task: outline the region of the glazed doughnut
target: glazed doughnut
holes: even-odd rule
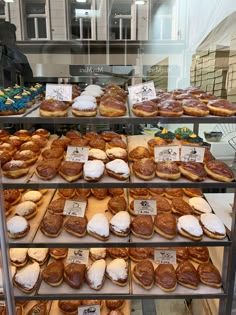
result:
[[[208,115],[209,114],[209,110],[208,106],[201,102],[195,99],[189,99],[187,100],[183,100],[182,103],[183,108],[184,112],[184,114],[188,115],[193,116],[203,117]]]
[[[158,115],[158,107],[156,103],[150,100],[151,101],[145,101],[138,103],[134,104],[132,107],[132,111],[135,116],[142,117],[154,117]]]
[[[182,175],[188,179],[192,181],[203,181],[207,175],[203,165],[201,163],[193,162],[181,162],[179,166],[179,169]]]
[[[208,107],[212,115],[221,116],[230,116],[235,115],[236,111],[236,105],[227,100],[223,99],[219,99],[215,100],[210,100],[207,104]]]
[[[204,165],[204,167],[207,174],[207,175],[215,180],[223,182],[230,182],[234,180],[234,174],[227,164],[222,161],[218,160],[213,160],[208,162]]]
[[[126,107],[124,103],[124,102],[119,101],[112,97],[110,98],[100,102],[99,107],[99,111],[101,116],[112,117],[117,117],[124,116],[126,113],[127,108]]]
[[[67,116],[67,111],[68,107],[64,102],[57,100],[51,99],[47,99],[43,101],[42,101],[39,108],[39,112],[41,117],[63,117]]]
[[[168,99],[159,103],[159,114],[160,116],[169,117],[179,117],[183,114],[183,110],[181,102],[172,99]]]

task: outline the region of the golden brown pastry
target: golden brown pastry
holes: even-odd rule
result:
[[[113,138],[117,138],[121,139],[121,135],[113,131],[105,131],[101,133],[101,137],[106,141],[108,142],[112,140]]]
[[[108,189],[106,188],[92,188],[91,191],[94,196],[98,199],[101,200],[107,197],[108,191]]]
[[[178,197],[183,197],[183,191],[179,188],[165,188],[164,191],[163,195],[169,199],[172,199]]]
[[[13,179],[22,177],[26,175],[28,175],[27,174],[29,170],[29,166],[24,161],[20,160],[11,160],[3,165],[2,168],[2,172],[4,176],[9,178],[13,178]]]
[[[75,189],[73,188],[69,188],[65,189],[58,189],[58,193],[62,198],[69,199],[73,199],[73,198],[75,194]]]
[[[126,199],[122,196],[115,196],[111,198],[110,198],[107,204],[108,210],[114,215],[121,211],[126,211],[127,209],[127,204]]]
[[[130,188],[129,190],[129,194],[132,198],[137,199],[147,199],[149,196],[149,192],[147,188]]]
[[[64,161],[61,165],[59,169],[59,174],[68,182],[72,182],[77,180],[82,177],[83,173],[83,163],[78,162]]]
[[[153,285],[154,281],[154,268],[152,262],[148,260],[145,260],[138,262],[135,266],[132,272],[132,277],[137,284],[141,286],[145,289],[151,289]]]
[[[38,154],[35,153],[35,152],[28,150],[25,150],[21,151],[17,151],[13,157],[13,160],[19,160],[23,161],[29,166],[35,163],[36,162],[38,158]]]
[[[132,111],[135,116],[142,117],[154,117],[158,115],[158,107],[156,103],[150,100],[149,101],[145,101],[138,103],[137,103],[132,106]]]
[[[227,164],[222,161],[218,160],[214,160],[207,162],[204,166],[205,170],[207,173],[207,175],[215,180],[222,182],[230,182],[234,180],[234,174]]]
[[[176,162],[172,161],[160,161],[162,162],[158,162],[156,166],[156,174],[159,178],[167,180],[176,180],[180,178],[181,174],[178,166]]]
[[[184,112],[184,114],[192,116],[203,117],[208,115],[210,111],[209,110],[208,106],[206,105],[202,102],[196,99],[184,99],[183,101],[182,99],[182,104]]]
[[[189,255],[188,248],[186,247],[177,247],[175,248],[176,252],[176,259],[178,263],[183,262],[181,261],[187,260],[189,259]]]
[[[0,162],[2,167],[5,163],[6,163],[10,161],[12,158],[11,154],[6,151],[0,151]]]
[[[42,279],[49,285],[54,287],[58,286],[63,282],[64,266],[64,265],[61,260],[57,260],[50,263],[43,269],[42,274]]]
[[[164,188],[149,188],[148,190],[150,195],[153,196],[161,196],[164,192]]]
[[[87,225],[87,220],[85,217],[69,216],[68,216],[65,221],[64,224],[64,228],[68,233],[80,238],[86,235]]]
[[[129,248],[129,257],[130,257],[132,261],[136,262],[140,262],[141,261],[149,258],[153,258],[152,251],[153,253],[152,248],[138,248],[134,247],[136,248]]]
[[[103,139],[98,137],[99,138],[93,139],[92,138],[89,142],[89,145],[92,149],[93,148],[99,149],[104,151],[106,147],[106,143],[104,139],[103,141]]]
[[[164,197],[160,196],[161,195],[157,195],[151,198],[156,200],[156,204],[157,214],[162,213],[170,213],[172,209],[171,202],[172,201],[170,201]]]
[[[49,160],[45,160],[38,163],[35,170],[36,175],[40,178],[44,180],[49,180],[53,178],[57,175],[58,171],[59,166],[60,168],[61,160],[59,159],[47,159]]]
[[[48,208],[48,212],[52,214],[63,214],[64,209],[66,200],[65,198],[57,198],[59,199],[55,199],[49,204]]]
[[[46,145],[48,141],[46,138],[36,135],[33,135],[31,139],[33,143],[34,143],[40,147],[40,148],[44,148]]]
[[[171,99],[167,99],[165,100],[160,102],[159,105],[159,114],[160,116],[169,117],[180,117],[183,113],[183,109],[182,105],[180,101],[178,101]]]
[[[66,315],[74,315],[78,314],[78,308],[82,303],[82,301],[78,300],[59,300],[58,303],[58,307],[63,314]]]
[[[5,201],[11,203],[9,204],[14,205],[19,202],[21,198],[21,194],[20,190],[16,189],[4,189],[3,192],[3,197]]]
[[[105,300],[106,307],[110,310],[118,310],[122,308],[124,306],[125,300]]]
[[[131,231],[136,237],[144,239],[149,239],[153,236],[154,226],[153,220],[151,215],[137,215],[133,220],[131,224]]]
[[[41,223],[40,229],[43,234],[49,237],[56,237],[61,233],[63,225],[63,219],[61,215],[48,214],[46,215],[45,215]]]
[[[117,148],[127,149],[127,145],[122,139],[118,138],[113,138],[108,142],[107,143],[107,147],[108,149]]]
[[[210,113],[210,114],[218,116],[231,116],[235,114],[236,112],[236,105],[227,100],[223,99],[218,99],[214,100],[210,100],[207,104],[208,109],[209,107]]]
[[[182,188],[184,193],[189,197],[202,197],[203,195],[202,189],[198,188]]]
[[[165,238],[169,239],[173,239],[177,234],[177,222],[175,216],[170,213],[160,213],[156,215],[154,221],[154,228],[155,232],[159,234]]]
[[[155,137],[151,139],[147,142],[148,146],[148,149],[152,157],[153,155],[154,157],[154,150],[155,146],[158,146],[167,145],[167,142],[163,139],[159,137]]]
[[[63,148],[59,147],[57,148],[52,149],[54,150],[50,149],[45,149],[43,152],[42,150],[42,155],[44,159],[63,159],[64,155],[64,152]]]
[[[172,212],[175,214],[180,215],[178,216],[192,214],[192,209],[191,207],[186,201],[181,198],[173,198],[172,201]]]
[[[45,99],[45,100],[41,102],[39,110],[41,118],[42,117],[63,117],[67,116],[67,112],[68,106],[63,102],[58,100],[50,99]]]
[[[123,196],[124,194],[124,189],[122,188],[108,188],[108,194],[112,196]]]
[[[36,144],[32,141],[28,141],[24,143],[20,146],[19,150],[21,151],[24,150],[30,150],[36,153],[39,153],[41,150],[41,148]]]
[[[199,277],[200,281],[204,284],[214,288],[219,288],[222,286],[222,282],[220,273],[218,269],[210,262],[206,262],[208,263],[202,263],[198,266],[197,270]]]
[[[154,273],[154,280],[156,285],[162,290],[166,292],[171,292],[175,290],[177,285],[177,279],[175,270],[172,264],[159,264],[155,270]]]
[[[188,247],[188,250],[189,258],[195,262],[199,263],[206,263],[208,262],[210,257],[209,256],[209,251],[207,247]]]
[[[56,139],[52,141],[51,145],[51,149],[58,148],[59,148],[59,147],[64,149],[65,150],[66,150],[71,141],[69,138],[63,137],[65,138]]]
[[[151,156],[149,151],[146,147],[140,146],[138,146],[136,147],[130,151],[128,157],[129,157],[129,161],[133,161],[138,160],[144,158],[150,158]]]
[[[84,282],[86,267],[84,264],[71,263],[67,265],[66,265],[64,269],[64,279],[67,284],[71,287],[75,289],[79,289],[82,285]]]
[[[41,137],[43,137],[47,139],[49,139],[50,135],[50,132],[45,129],[41,128],[37,129],[31,134],[33,135],[37,135]]]
[[[111,258],[115,259],[117,258],[121,258],[125,260],[127,260],[129,258],[129,254],[127,248],[107,248],[107,251],[111,257]]]
[[[57,260],[58,259],[62,259],[67,257],[68,252],[68,248],[50,248],[49,251],[50,256],[55,259]]]
[[[187,260],[184,261],[178,264],[178,266],[176,270],[176,274],[178,283],[188,288],[193,289],[197,289],[199,284],[199,278],[197,270],[195,268],[192,263]]]
[[[197,162],[181,162],[179,166],[179,169],[182,175],[188,179],[192,181],[203,181],[207,175],[202,164]]]
[[[32,133],[28,130],[23,129],[16,131],[14,134],[14,136],[16,136],[20,138],[21,140],[25,141],[25,142],[30,140],[32,135]]]
[[[112,117],[117,117],[124,116],[126,113],[127,108],[126,107],[123,101],[119,101],[112,97],[111,97],[100,102],[99,107],[99,111],[101,116]]]
[[[154,178],[155,176],[155,166],[154,161],[150,158],[142,158],[144,159],[137,160],[133,163],[132,168],[132,170],[135,176],[144,180],[150,180]]]
[[[76,196],[78,196],[80,198],[88,198],[90,196],[91,192],[92,191],[88,188],[79,188],[75,189]]]
[[[4,142],[8,140],[10,136],[10,134],[7,130],[1,129],[0,130],[0,141],[3,141]]]

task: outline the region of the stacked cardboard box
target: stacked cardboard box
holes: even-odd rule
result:
[[[233,102],[236,102],[236,33],[233,33],[231,37],[230,49],[229,64],[229,69],[227,77],[227,91],[228,97],[226,98]]]
[[[156,88],[159,89],[166,91],[167,91],[168,87],[168,64],[165,64],[164,61],[163,62],[153,65],[148,73],[148,80],[152,80],[153,81]]]

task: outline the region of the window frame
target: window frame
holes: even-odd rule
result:
[[[0,15],[0,19],[5,19],[5,21],[10,21],[9,16],[10,16],[9,11],[9,3],[5,2],[4,4],[5,6],[5,14],[4,15]]]

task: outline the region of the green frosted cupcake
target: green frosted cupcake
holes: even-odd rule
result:
[[[169,131],[165,128],[162,128],[164,129],[160,131],[155,134],[155,136],[163,139],[168,142],[172,142],[174,140],[175,136],[175,134],[173,132]]]
[[[184,137],[188,136],[193,133],[193,131],[186,127],[181,127],[183,128],[178,128],[175,130],[175,134],[176,138],[180,140]]]

